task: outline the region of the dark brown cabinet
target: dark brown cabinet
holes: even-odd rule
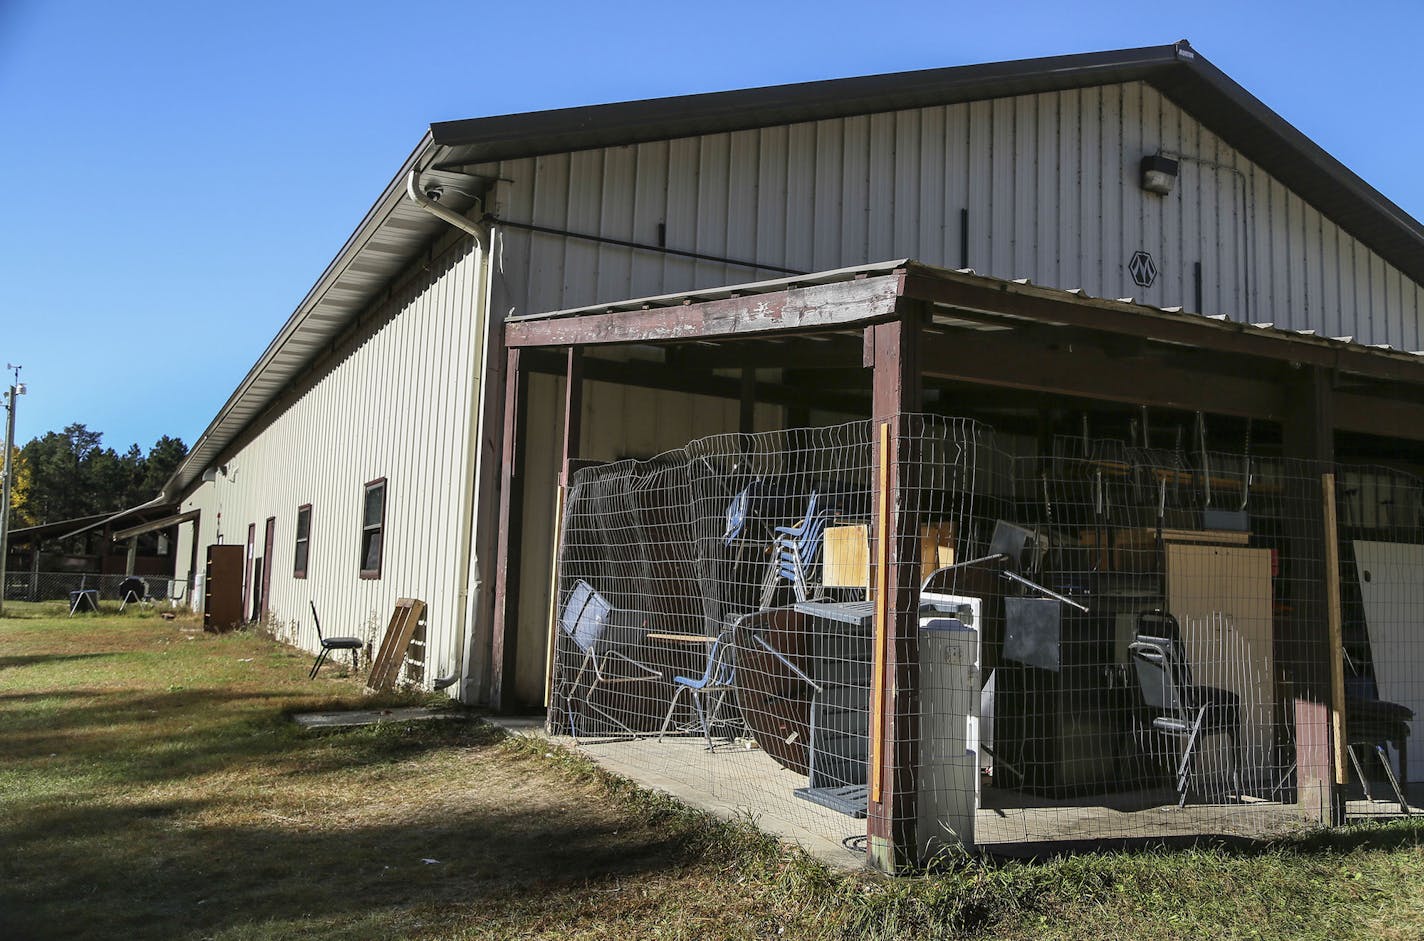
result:
[[[243,600],[244,548],[240,545],[210,545],[207,549],[204,589],[204,629],[211,631],[224,631],[232,629],[244,622]]]

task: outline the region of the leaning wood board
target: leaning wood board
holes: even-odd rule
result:
[[[1353,546],[1356,568],[1379,699],[1403,705],[1413,710],[1416,716],[1424,719],[1424,681],[1419,672],[1424,647],[1424,545],[1355,540]],[[1424,748],[1410,748],[1408,777],[1411,782],[1424,780]],[[1418,717],[1411,728],[1420,728]]]
[[[370,692],[390,688],[397,678],[404,660],[406,650],[425,611],[426,604],[419,599],[399,598],[396,603],[368,677],[367,688]]]
[[[1274,647],[1272,613],[1271,558],[1269,549],[1185,544],[1166,544],[1168,609],[1177,619],[1192,663],[1193,678],[1196,684],[1230,690],[1240,696],[1242,707],[1242,738],[1248,771],[1267,766],[1273,742],[1272,728],[1275,698]]]

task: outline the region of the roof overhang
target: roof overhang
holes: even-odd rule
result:
[[[463,174],[428,169],[442,151],[428,132],[302,301],[213,418],[175,474],[164,486],[163,495],[175,500],[272,401],[285,388],[304,373],[360,313],[367,309],[432,239],[451,230],[449,226],[412,203],[405,195],[406,178],[413,169],[421,172],[423,183],[445,185],[442,205],[463,214],[475,201],[461,191],[471,183]]]
[[[193,510],[184,513],[166,516],[157,520],[114,532],[111,537],[112,541],[121,541],[152,532],[165,529],[198,519],[200,515],[200,510]]]
[[[1307,366],[1323,369],[1340,385],[1337,427],[1347,430],[1417,437],[1424,432],[1424,353],[1363,345],[1337,338],[1136,303],[1133,299],[1094,298],[1079,290],[1062,290],[899,260],[793,278],[637,299],[513,319],[506,324],[506,345],[523,351],[558,347],[669,346],[777,339],[795,335],[854,335],[868,325],[899,317],[920,315],[924,328],[922,357],[926,377],[1277,420],[1290,410],[1290,390],[1278,378]],[[1277,377],[1249,368],[1220,368],[1208,377],[1184,360],[1199,354],[1215,355],[1220,363],[1267,365]],[[802,348],[783,345],[773,353],[787,369],[801,366]],[[740,348],[725,363],[770,364]],[[1406,414],[1420,430],[1399,426]],[[1138,355],[1147,349],[1153,354],[1150,362]]]
[[[115,513],[104,513],[13,529],[8,536],[12,542],[31,542],[38,539],[56,539],[61,541],[93,531],[122,520],[145,517],[155,512],[166,512],[172,509],[171,504],[152,503]],[[153,526],[147,528],[163,528]]]

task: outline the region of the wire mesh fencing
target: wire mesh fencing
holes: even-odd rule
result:
[[[1424,755],[1407,747],[1412,721],[1424,708],[1424,564],[1424,481],[1413,475],[1378,466],[1343,465],[1338,469],[1336,490],[1342,626],[1343,733],[1345,737],[1348,811],[1359,814],[1390,813],[1424,802],[1413,782],[1424,781]]]
[[[80,572],[52,572],[8,571],[5,580],[5,601],[71,603],[73,592],[94,592],[93,601],[163,602],[167,605],[186,605],[190,603],[187,580],[164,576],[111,574]]]
[[[1364,665],[1352,693],[1384,679],[1379,651],[1408,652],[1407,625],[1423,599],[1417,482],[1392,477],[1387,560],[1370,555],[1345,504],[1358,487],[1342,486],[1331,505],[1321,467],[1245,454],[1136,449],[1111,441],[1060,438],[1043,454],[1013,456],[980,423],[904,414],[894,420],[701,439],[647,462],[624,461],[580,470],[566,495],[557,577],[549,725],[631,776],[757,815],[763,826],[814,846],[876,852],[877,840],[901,860],[924,861],[946,847],[1226,834],[1262,838],[1332,819],[1338,644]],[[1352,739],[1395,735],[1369,754],[1406,773],[1407,722],[1397,710],[1370,727],[1351,726]],[[1337,570],[1346,595],[1339,642],[1332,633],[1330,573]],[[1345,566],[1329,549],[1327,506],[1338,507],[1340,550],[1352,533]],[[1410,701],[1397,679],[1385,684],[1406,712]]]

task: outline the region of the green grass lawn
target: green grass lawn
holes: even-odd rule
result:
[[[1411,821],[1354,828],[1247,850],[1222,847],[1076,855],[1033,864],[971,861],[947,875],[897,880],[832,872],[744,826],[720,823],[600,772],[580,757],[532,739],[503,739],[484,723],[465,719],[308,733],[288,720],[292,711],[411,701],[397,696],[370,701],[341,667],[327,667],[316,682],[305,679],[312,658],[252,633],[204,635],[192,620],[165,621],[152,611],[65,618],[62,610],[10,610],[0,624],[0,939],[85,938],[909,938],[955,936],[998,938],[1424,938],[1424,827]]]

